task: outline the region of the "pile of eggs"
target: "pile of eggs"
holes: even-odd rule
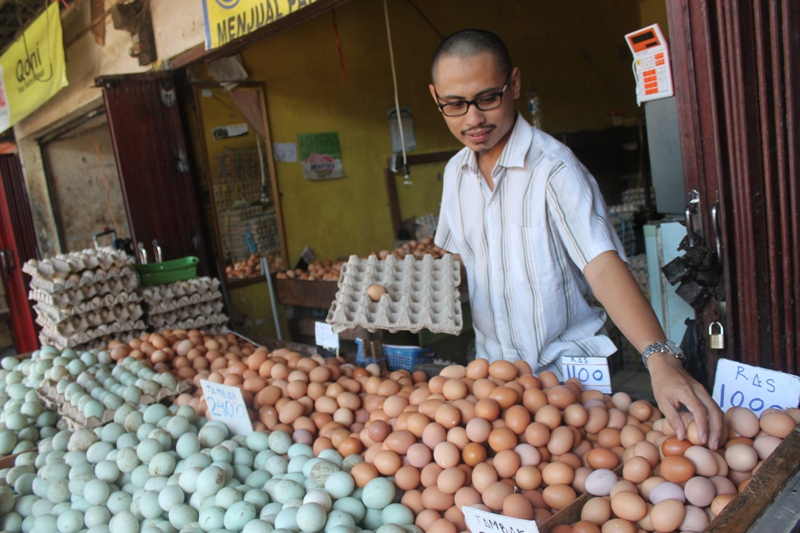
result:
[[[204,421],[189,406],[168,408],[158,403],[136,410],[125,404],[116,412],[115,421],[95,430],[63,430],[41,442],[37,451],[18,455],[14,467],[0,471],[0,529],[10,532],[113,533],[163,533],[167,532],[198,533],[217,531],[268,533],[273,531],[347,533],[358,528],[388,533],[401,531],[420,532],[412,525],[413,511],[397,501],[400,495],[392,481],[381,477],[359,488],[349,471],[364,459],[357,455],[345,457],[330,449],[315,455],[308,443],[294,442],[286,432],[258,432],[231,438],[224,424]]]
[[[162,391],[177,394],[178,380],[171,373],[157,373],[142,363],[130,357],[124,358],[114,365],[111,356],[108,352],[94,349],[83,353],[79,358],[71,359],[62,355],[53,359],[53,366],[45,373],[45,377],[54,385],[56,394],[61,395],[68,405],[87,420],[91,417],[102,420],[127,402],[137,405],[141,403],[144,395],[152,398],[149,403],[156,399]]]
[[[710,450],[699,441],[692,421],[686,416],[685,422],[690,426],[687,440],[678,440],[664,418],[656,420],[646,438],[628,447],[625,452],[621,478],[609,470],[597,470],[589,474],[583,483],[583,488],[593,496],[582,508],[580,521],[569,526],[558,526],[553,533],[582,533],[655,531],[660,533],[679,532],[702,532],[735,496],[742,491],[761,464],[793,430],[800,421],[800,409],[778,410],[770,409],[763,412],[760,418],[746,408],[732,408],[726,414],[726,431],[729,435],[720,451]]]
[[[57,432],[56,426],[61,418],[44,404],[35,391],[41,381],[41,375],[38,371],[42,360],[30,360],[20,361],[13,357],[5,357],[0,364],[0,404],[3,408],[0,412],[0,456],[20,453],[33,448],[41,439],[50,437]],[[49,347],[45,357],[59,352]]]

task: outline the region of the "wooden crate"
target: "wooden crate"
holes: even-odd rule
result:
[[[338,288],[337,282],[327,281],[291,280],[275,279],[275,289],[279,303],[285,305],[289,305],[325,309],[329,309],[335,298]]]

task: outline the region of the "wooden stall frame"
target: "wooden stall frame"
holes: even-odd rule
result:
[[[248,89],[260,91],[261,98],[262,118],[264,122],[265,137],[263,140],[266,150],[265,154],[274,200],[279,237],[281,242],[281,255],[284,265],[288,265],[288,253],[280,199],[281,195],[278,184],[266,100],[266,90],[263,83],[255,82],[240,82],[235,89]],[[219,230],[217,206],[213,190],[213,180],[208,152],[204,135],[205,125],[203,114],[200,105],[195,104],[200,132],[200,143],[204,161],[208,170],[205,174],[210,199],[217,246],[217,255],[220,265],[222,280],[228,288],[238,288],[265,281],[263,275],[247,279],[228,280],[225,271],[226,259],[224,255],[221,235]],[[194,98],[196,103],[201,101],[203,89],[224,89],[218,82],[203,81],[193,83]]]
[[[402,157],[399,153],[387,159],[387,165],[384,170],[384,174],[394,238],[397,239],[401,228],[402,220],[395,178],[396,174],[400,171],[402,161]],[[460,150],[445,151],[408,155],[407,162],[409,166],[416,165],[420,165],[447,161],[455,155]],[[398,171],[391,170],[395,165]]]

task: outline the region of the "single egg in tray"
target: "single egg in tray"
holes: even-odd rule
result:
[[[459,334],[463,326],[459,289],[460,281],[460,264],[449,254],[437,260],[429,254],[419,261],[409,254],[401,261],[390,255],[383,261],[373,256],[363,260],[353,255],[342,267],[338,285],[339,289],[328,313],[327,321],[336,333],[361,326],[371,332],[378,330],[417,332],[425,328],[435,333]],[[386,292],[376,291],[375,285],[382,287]],[[370,291],[373,297],[379,295],[377,302],[370,297]]]

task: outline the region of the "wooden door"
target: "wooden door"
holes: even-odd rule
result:
[[[687,190],[698,190],[706,242],[714,243],[714,224],[710,217],[710,206],[719,201],[719,233],[725,280],[725,305],[712,304],[703,312],[705,321],[720,319],[726,330],[724,351],[708,351],[708,366],[712,369],[719,356],[797,374],[800,369],[800,185],[798,181],[800,126],[800,4],[795,0],[678,0],[667,2],[675,77],[675,84]]]
[[[36,237],[20,164],[16,155],[0,155],[0,213],[0,273],[5,287],[8,312],[16,348],[19,353],[28,353],[38,348],[38,342],[31,304],[28,299],[29,284],[27,276],[23,276],[21,268],[26,261],[37,258]]]
[[[140,243],[147,249],[149,262],[154,261],[153,241],[157,240],[163,251],[163,261],[191,256],[199,257],[198,274],[206,275],[215,270],[209,262],[209,256],[190,164],[191,158],[188,152],[182,113],[177,97],[173,72],[154,72],[141,74],[101,77],[95,81],[102,89],[132,238],[136,247]]]

